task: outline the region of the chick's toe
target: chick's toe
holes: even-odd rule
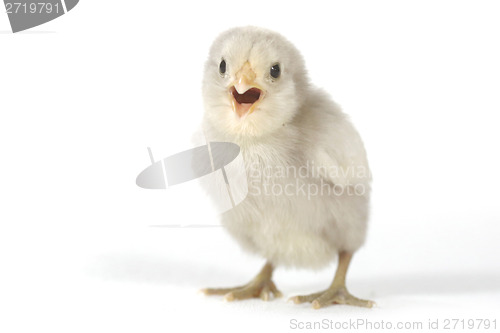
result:
[[[267,301],[273,296],[276,298],[283,296],[271,279],[273,268],[271,264],[267,263],[258,275],[248,283],[242,286],[229,288],[206,288],[201,291],[206,295],[224,295],[224,300],[229,301],[240,300],[252,298],[260,298],[265,301]]]

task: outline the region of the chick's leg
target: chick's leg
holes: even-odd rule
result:
[[[245,285],[239,287],[227,288],[209,288],[201,290],[207,295],[224,295],[224,299],[228,301],[239,300],[251,298],[260,298],[266,301],[270,299],[271,293],[275,297],[281,297],[282,295],[280,291],[276,287],[274,283],[271,279],[273,270],[272,264],[267,262],[255,278]]]
[[[344,304],[370,308],[373,306],[374,302],[357,298],[350,294],[347,289],[345,284],[345,280],[348,267],[352,258],[352,253],[344,252],[339,252],[339,260],[337,270],[333,281],[329,288],[324,291],[304,296],[297,296],[290,298],[297,304],[307,302],[312,302],[313,308],[317,309],[332,304]]]

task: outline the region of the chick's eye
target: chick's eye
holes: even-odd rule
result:
[[[219,66],[219,70],[220,74],[224,74],[226,71],[226,63],[224,59],[223,59],[220,64]]]
[[[270,69],[270,75],[274,78],[278,78],[280,76],[281,72],[279,64],[274,64]]]

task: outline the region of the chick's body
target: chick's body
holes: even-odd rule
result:
[[[297,117],[273,133],[272,137],[251,140],[235,141],[240,145],[248,175],[249,193],[245,201],[222,216],[222,223],[244,248],[259,254],[276,265],[317,268],[327,265],[334,259],[339,250],[355,251],[362,245],[365,236],[368,213],[369,182],[361,183],[359,178],[348,179],[351,172],[362,173],[368,170],[361,141],[349,122],[341,112],[325,95],[311,92],[309,98],[313,99],[309,104],[306,99]],[[353,167],[350,155],[361,154],[361,165]],[[334,173],[339,170],[338,176],[335,180],[323,171]],[[338,186],[333,189],[332,184],[350,184],[351,188]],[[347,177],[342,177],[341,171],[348,173]],[[229,138],[219,138],[223,141]]]
[[[222,34],[213,44],[206,64],[203,91],[205,106],[204,131],[208,141],[233,141],[240,146],[248,177],[249,193],[244,201],[223,215],[222,223],[242,247],[267,259],[268,263],[255,280],[270,280],[271,269],[277,266],[291,266],[309,268],[321,268],[334,260],[337,254],[346,254],[349,260],[340,258],[348,264],[351,256],[364,242],[367,227],[370,187],[370,174],[365,151],[360,137],[344,113],[325,93],[309,84],[302,57],[295,47],[280,35],[260,28],[246,27],[232,29]],[[222,289],[208,289],[208,293],[229,293],[226,298],[246,298],[247,294],[226,288]],[[323,305],[324,300],[314,303],[316,308]],[[264,293],[260,287],[252,295]],[[295,301],[316,301],[316,299],[299,299]]]

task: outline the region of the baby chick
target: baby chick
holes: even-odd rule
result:
[[[272,296],[282,296],[271,279],[274,267],[281,266],[316,269],[326,266],[338,257],[338,266],[332,283],[326,290],[311,294],[292,298],[295,303],[311,302],[315,309],[332,304],[344,304],[371,307],[373,302],[353,297],[346,288],[345,280],[348,267],[354,253],[364,243],[368,218],[371,177],[364,147],[361,138],[347,117],[328,95],[310,84],[301,54],[290,42],[277,33],[256,27],[239,27],[224,32],[213,43],[206,63],[203,84],[204,113],[203,128],[208,141],[225,141],[237,143],[241,148],[248,177],[249,193],[245,200],[233,209],[223,214],[222,224],[244,249],[264,257],[267,261],[258,275],[246,285],[233,288],[208,288],[203,291],[209,295],[224,295],[227,301],[257,297],[267,300]]]

